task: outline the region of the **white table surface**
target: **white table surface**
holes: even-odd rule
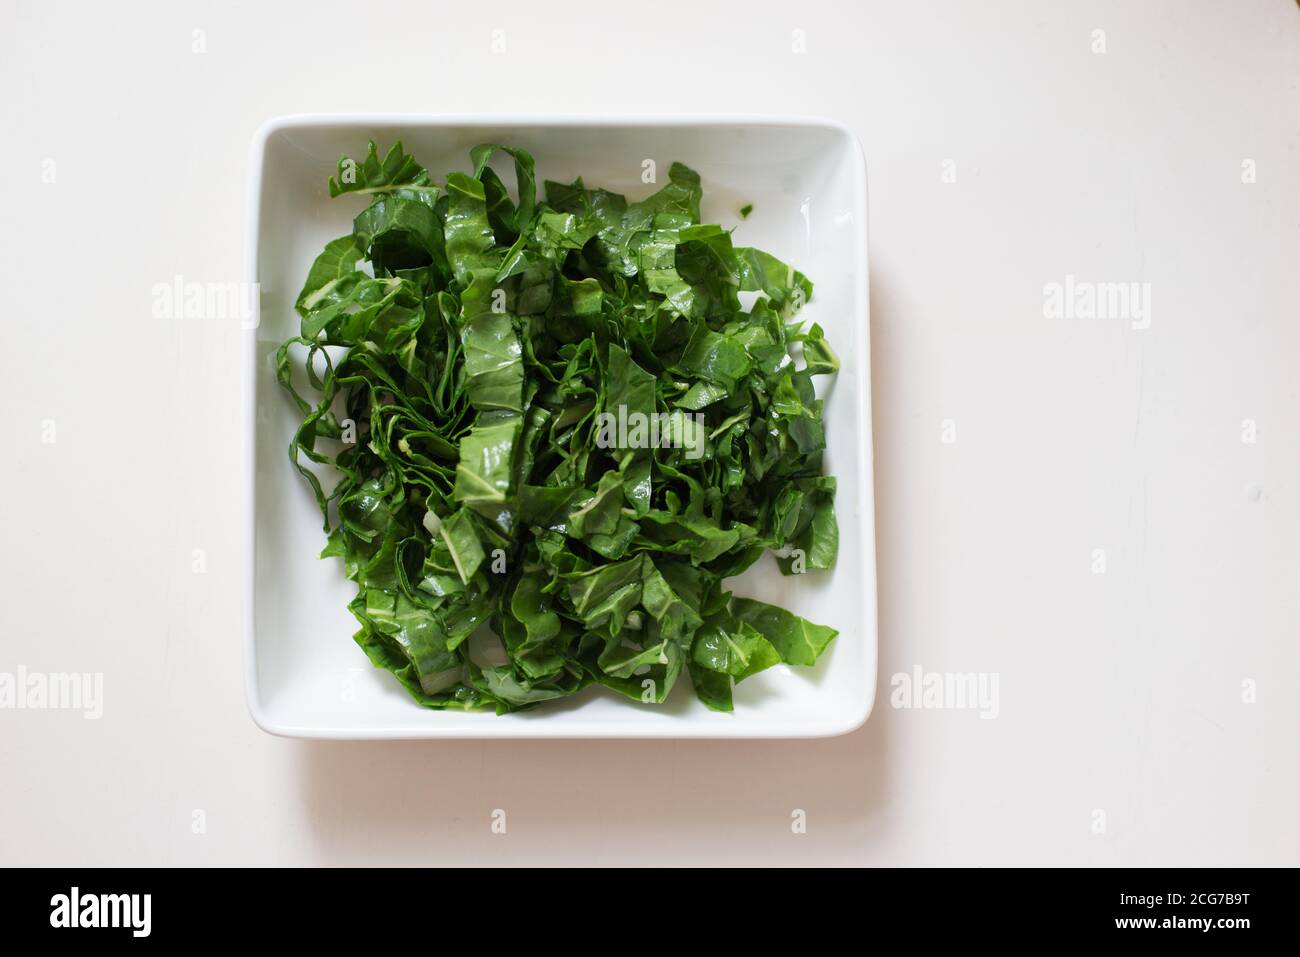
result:
[[[0,710],[0,864],[1300,864],[1300,405],[1298,398],[1300,12],[1287,0],[1088,3],[749,3],[735,16],[712,4],[574,4],[561,16],[530,3],[146,4],[136,13],[107,4],[6,3],[0,13],[0,258],[5,300],[0,670],[103,672],[103,718],[56,710]],[[827,114],[853,127],[868,154],[881,659],[877,710],[864,729],[845,737],[801,742],[308,743],[265,736],[246,714],[240,644],[238,329],[229,322],[153,318],[156,282],[242,280],[247,146],[257,124],[276,113],[372,111],[761,112]],[[998,675],[999,712],[891,708],[890,677],[916,668]],[[1151,284],[1151,321],[1045,318],[1043,286],[1066,279]],[[506,811],[506,834],[491,833],[494,810]],[[492,30],[505,29],[505,52],[492,53]]]

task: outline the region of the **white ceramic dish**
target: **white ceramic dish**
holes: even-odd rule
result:
[[[248,280],[260,284],[260,323],[246,333],[244,362],[246,567],[244,601],[248,703],[256,723],[273,734],[315,738],[567,737],[754,738],[816,737],[848,732],[866,720],[874,700],[877,651],[867,265],[867,208],[864,158],[856,138],[842,125],[821,119],[754,117],[478,117],[393,115],[278,117],[257,130],[251,149]],[[363,202],[353,196],[330,200],[324,186],[340,155],[362,156],[369,137],[385,148],[397,139],[438,177],[467,166],[469,148],[482,141],[524,146],[537,158],[538,179],[583,180],[640,198],[658,187],[642,183],[643,160],[654,159],[662,180],[672,159],[698,170],[704,185],[703,220],[736,227],[737,242],[766,249],[805,272],[816,285],[803,317],[821,323],[843,362],[837,380],[826,388],[827,469],[839,478],[840,555],[834,571],[783,578],[769,559],[729,583],[737,594],[761,597],[842,632],[816,667],[807,669],[778,666],[737,686],[734,714],[711,713],[695,699],[684,675],[663,707],[638,706],[599,689],[533,712],[508,715],[429,711],[413,703],[389,674],[372,667],[350,637],[357,626],[345,607],[353,592],[338,562],[316,560],[324,541],[314,500],[285,455],[297,413],[274,381],[273,354],[277,344],[298,329],[292,303],[314,256],[327,240],[346,233]],[[754,213],[742,222],[737,210],[750,202]]]

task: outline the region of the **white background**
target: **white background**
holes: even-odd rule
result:
[[[811,3],[567,4],[562,12],[530,3],[93,4],[6,3],[0,16],[0,269],[4,331],[0,668],[104,673],[104,718],[59,711],[0,710],[0,864],[425,863],[1300,864],[1300,635],[1300,405],[1298,401],[1300,14],[1290,0],[1176,3]],[[806,742],[317,743],[272,739],[246,713],[240,647],[238,329],[228,322],[153,318],[155,282],[242,280],[247,146],[257,124],[276,113],[343,111],[777,112],[831,115],[855,129],[868,154],[881,660],[876,714],[849,737]],[[999,675],[999,714],[891,708],[889,676],[917,667]],[[1043,317],[1044,284],[1080,280],[1151,283],[1152,324]],[[506,835],[488,829],[496,808],[507,811]],[[791,833],[793,810],[807,812],[807,834]],[[506,30],[506,52],[490,52],[492,30]],[[956,443],[940,442],[943,420],[955,422]],[[1106,550],[1106,574],[1093,573],[1094,549]],[[1244,419],[1257,423],[1257,442],[1242,442]]]

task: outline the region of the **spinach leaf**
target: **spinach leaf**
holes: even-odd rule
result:
[[[838,632],[761,601],[733,597],[723,585],[770,551],[786,575],[829,569],[838,550],[834,478],[822,474],[823,410],[812,377],[837,373],[840,363],[818,324],[805,329],[795,316],[814,293],[808,278],[765,251],[735,247],[727,229],[700,221],[701,182],[694,170],[675,162],[662,189],[638,201],[576,181],[537,186],[534,158],[523,149],[488,143],[472,149],[469,172],[450,172],[440,185],[398,142],[383,155],[372,141],[362,161],[341,158],[328,192],[365,198],[350,233],[329,242],[311,266],[295,304],[301,331],[276,351],[276,375],[302,416],[289,455],[312,489],[328,535],[321,557],[338,557],[358,592],[348,607],[361,626],[353,638],[375,665],[392,673],[417,702],[431,708],[520,710],[600,685],[644,705],[664,702],[684,670],[705,706],[729,712],[735,684],[779,663],[807,666],[817,661]],[[506,659],[477,660],[469,637],[480,628],[496,634]],[[513,193],[492,165],[495,159],[513,163]],[[746,310],[740,292],[759,294]]]

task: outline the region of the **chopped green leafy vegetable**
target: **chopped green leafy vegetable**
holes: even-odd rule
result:
[[[600,684],[640,703],[661,703],[684,671],[704,705],[729,712],[734,684],[775,664],[813,665],[837,632],[760,601],[732,596],[723,585],[772,549],[786,575],[831,568],[838,548],[834,478],[822,474],[823,410],[811,377],[837,372],[838,360],[817,324],[806,329],[794,316],[814,292],[808,278],[762,250],[734,247],[729,231],[701,221],[698,174],[675,162],[662,189],[637,202],[581,182],[536,184],[533,157],[524,150],[486,144],[471,151],[471,173],[451,172],[441,185],[398,143],[382,157],[372,141],[364,161],[341,160],[328,192],[366,199],[350,233],[328,243],[311,267],[296,304],[302,331],[277,350],[277,376],[303,416],[288,451],[323,511],[327,542],[321,556],[339,556],[358,593],[349,607],[361,626],[354,638],[376,666],[389,670],[419,703],[435,708],[518,710]],[[496,155],[513,162],[514,194],[489,164]]]
[[[753,204],[746,204],[740,208],[739,212],[742,219],[748,218],[748,217],[753,211]]]

